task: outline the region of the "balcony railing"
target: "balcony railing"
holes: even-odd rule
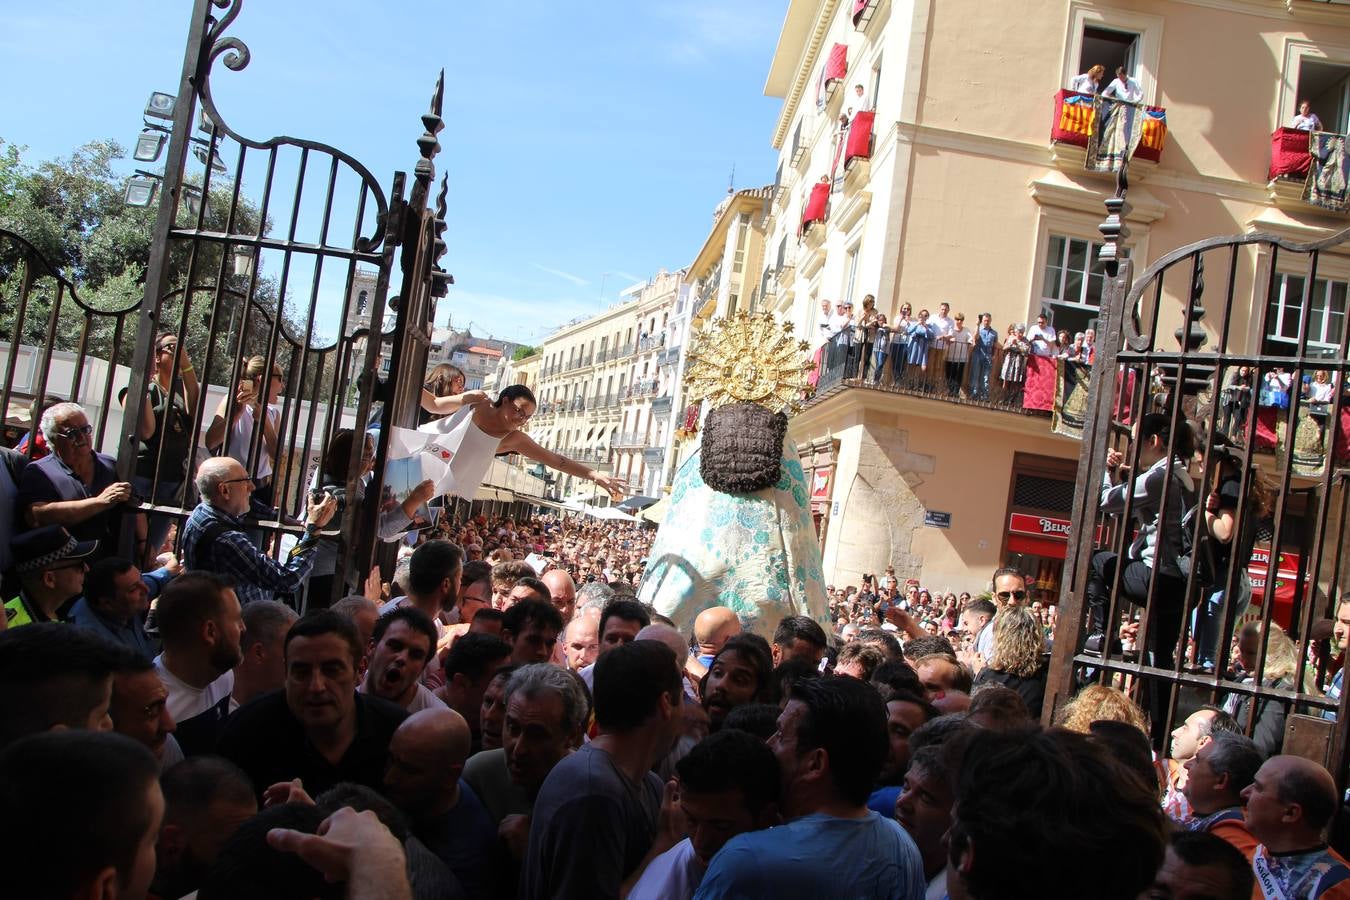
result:
[[[650,350],[657,349],[664,345],[665,341],[665,334],[649,336],[640,338],[638,342],[638,352],[646,352]]]
[[[1052,141],[1086,148],[1093,132],[1098,126],[1093,95],[1069,90],[1060,90],[1056,95],[1054,114],[1050,137]],[[1165,108],[1108,100],[1104,102],[1133,107],[1142,115],[1140,141],[1131,158],[1157,163],[1166,141],[1167,125]]]
[[[670,396],[656,397],[651,404],[652,415],[661,417],[668,415],[671,411],[673,401]]]
[[[904,361],[904,348],[883,359],[879,379],[872,352],[861,371],[860,345],[844,348],[826,344],[817,358],[819,376],[810,403],[815,403],[846,388],[857,388],[925,398],[960,405],[1001,410],[1039,417],[1049,417],[1054,395],[1056,360],[1052,358],[1023,356],[1005,372],[1006,353],[996,347],[985,379],[970,359],[954,371],[955,378],[949,379],[943,350],[931,349],[925,367]]]
[[[662,366],[671,365],[678,363],[681,349],[679,344],[663,349],[657,358],[657,363]]]
[[[658,381],[655,379],[647,379],[636,382],[627,389],[626,396],[627,399],[635,399],[647,396],[655,393],[658,387]]]
[[[646,440],[645,433],[631,432],[623,432],[615,436],[611,441],[611,446],[615,448],[628,448],[645,446]]]
[[[626,344],[614,354],[613,359],[619,359],[629,357],[634,351],[634,346],[632,342]]]

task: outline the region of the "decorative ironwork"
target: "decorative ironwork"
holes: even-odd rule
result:
[[[1202,703],[1241,701],[1240,724],[1251,733],[1261,708],[1289,717],[1285,751],[1315,756],[1345,784],[1345,753],[1323,711],[1346,722],[1348,694],[1335,701],[1323,694],[1329,653],[1298,652],[1314,645],[1313,623],[1334,616],[1350,571],[1350,533],[1346,529],[1350,491],[1350,409],[1347,316],[1330,320],[1330,300],[1318,301],[1320,254],[1350,242],[1350,228],[1320,241],[1297,242],[1263,232],[1201,240],[1165,254],[1134,279],[1132,262],[1124,253],[1127,184],[1123,172],[1101,228],[1107,243],[1101,255],[1106,269],[1096,370],[1116,377],[1092,379],[1073,507],[1074,526],[1062,585],[1059,634],[1054,646],[1047,722],[1083,682],[1104,681],[1131,686],[1150,713],[1159,745],[1176,722]],[[1110,450],[1121,451],[1132,473],[1149,468],[1136,434],[1143,415],[1166,416],[1164,459],[1175,457],[1188,430],[1198,437],[1198,453],[1188,461],[1196,490],[1184,503],[1201,504],[1226,481],[1237,490],[1229,563],[1206,583],[1191,564],[1184,572],[1184,591],[1151,569],[1146,596],[1127,595],[1120,566],[1107,579],[1102,652],[1087,647],[1092,624],[1087,598],[1095,554],[1106,549],[1122,555],[1133,537],[1132,516],[1140,500],[1129,491],[1119,516],[1104,515],[1098,507]],[[1298,321],[1277,334],[1271,309],[1283,302],[1279,289],[1285,278],[1302,280],[1302,302],[1290,302],[1282,314]],[[1218,596],[1222,612],[1210,633],[1196,633],[1189,614]],[[1245,627],[1247,644],[1260,647],[1242,659],[1246,677],[1230,674],[1232,638]],[[1124,652],[1114,641],[1120,624],[1137,626],[1137,649]],[[1204,515],[1185,519],[1194,545],[1209,539]],[[1186,512],[1164,493],[1158,516],[1176,521]],[[1266,668],[1276,658],[1294,671]]]

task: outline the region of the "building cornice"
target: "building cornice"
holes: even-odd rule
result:
[[[1339,3],[1332,3],[1327,0],[1177,0],[1179,3],[1231,13],[1235,13],[1285,21],[1292,19],[1302,22],[1342,25],[1350,24],[1350,7]]]
[[[775,72],[779,62],[779,55],[785,53],[790,49],[781,39],[765,90],[767,96],[784,96],[784,103],[776,126],[771,144],[774,149],[781,149],[808,83],[817,58],[839,4],[839,0],[821,0],[816,13],[816,18],[802,49],[798,52],[796,71],[785,94],[780,95],[777,91]],[[797,4],[789,8],[789,16],[784,26],[785,35]]]

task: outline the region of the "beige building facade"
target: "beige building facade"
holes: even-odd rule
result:
[[[824,303],[876,297],[876,309],[894,321],[903,303],[933,311],[944,301],[973,328],[979,313],[989,312],[1001,340],[1011,323],[1033,323],[1040,312],[1072,333],[1094,327],[1099,314],[1101,225],[1116,178],[1085,171],[1085,147],[1064,138],[1066,89],[1095,63],[1124,67],[1142,91],[1157,152],[1137,152],[1129,168],[1128,250],[1138,271],[1174,248],[1215,235],[1269,232],[1303,242],[1350,226],[1350,218],[1304,202],[1302,179],[1272,178],[1272,146],[1307,97],[1329,132],[1350,130],[1350,8],[1307,1],[1208,0],[1020,3],[994,9],[974,0],[792,0],[770,67],[765,92],[784,101],[771,141],[780,161],[766,231],[761,301],[819,345]],[[966,386],[948,394],[937,380],[920,386],[844,377],[823,380],[817,396],[790,426],[812,480],[812,501],[828,578],[842,586],[895,564],[897,575],[937,589],[984,590],[994,569],[1010,562],[1030,571],[1048,600],[1059,588],[1079,442],[1052,432],[1048,415],[1024,409],[1014,397],[979,401]],[[1336,350],[1344,324],[1350,256],[1336,251],[1322,256],[1314,289],[1265,251],[1235,258],[1231,281],[1237,299],[1228,348],[1273,355],[1291,352],[1299,336],[1281,326],[1304,301],[1322,305],[1309,344]],[[1160,302],[1163,335],[1181,323],[1186,280],[1168,280]]]

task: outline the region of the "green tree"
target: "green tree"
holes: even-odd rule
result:
[[[536,353],[538,348],[521,344],[513,353],[512,360],[517,361],[521,360]]]
[[[73,352],[86,340],[90,354],[128,365],[135,342],[134,319],[127,316],[119,340],[116,335],[119,314],[137,307],[143,298],[156,206],[137,208],[125,204],[126,179],[114,173],[113,164],[126,156],[124,149],[113,140],[93,141],[75,150],[69,158],[45,161],[31,167],[23,163],[21,147],[0,142],[0,226],[24,237],[74,286],[83,307],[64,294],[53,335],[56,348]],[[162,330],[178,330],[183,320],[185,297],[189,299],[186,346],[194,361],[205,361],[211,340],[211,311],[218,273],[226,273],[221,312],[240,328],[247,280],[235,276],[224,244],[200,242],[193,258],[188,242],[176,241],[170,259],[169,293],[161,300],[158,321]],[[263,276],[255,286],[254,301],[242,347],[244,356],[266,352],[272,315],[277,311],[277,283]],[[19,329],[23,343],[42,344],[49,333],[53,298],[61,294],[53,278],[36,279]],[[19,258],[0,254],[0,339],[12,339],[17,311]],[[207,199],[203,230],[223,232],[231,205],[232,185],[214,181]],[[209,378],[216,382],[229,382],[238,334],[217,335]],[[292,309],[283,309],[283,340],[278,352],[278,362],[287,367],[304,331],[303,318]],[[257,208],[241,196],[235,211],[235,232],[268,234],[271,222],[260,224]],[[196,224],[185,204],[179,210],[181,226]],[[187,290],[190,266],[192,290]]]

